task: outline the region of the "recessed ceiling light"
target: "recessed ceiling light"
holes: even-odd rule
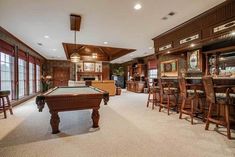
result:
[[[153,48],[154,47],[149,47],[149,50],[152,50]]]
[[[136,10],[140,10],[142,8],[141,4],[137,3],[136,5],[135,3],[134,9]]]
[[[162,17],[162,20],[167,20],[169,18],[165,17]]]
[[[109,43],[106,41],[103,43],[106,45]]]
[[[235,31],[231,32],[231,35],[234,36],[235,36]]]
[[[194,47],[196,45],[192,43],[190,46],[190,47]]]
[[[168,55],[170,52],[171,51],[167,51]]]
[[[44,45],[41,43],[40,43],[36,43],[40,46]]]
[[[56,51],[55,47],[53,50],[52,48],[52,51]]]
[[[48,39],[50,37],[47,35],[45,35],[44,38]]]
[[[175,12],[171,11],[173,12],[168,13],[169,16],[171,16],[175,15]]]

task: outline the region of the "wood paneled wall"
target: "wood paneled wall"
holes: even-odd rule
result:
[[[102,79],[105,80],[110,80],[110,64],[108,63],[102,63]]]
[[[234,20],[235,20],[235,1],[233,0],[229,0],[213,8],[198,16],[193,18],[186,22],[162,34],[158,36],[153,39],[154,41],[155,49],[156,53],[164,53],[168,51],[177,51],[188,46],[191,42],[188,42],[184,44],[180,44],[180,40],[184,39],[197,34],[199,35],[199,39],[193,40],[193,42],[199,42],[197,43],[204,42],[202,43],[209,42],[211,38],[212,39],[222,34],[232,30],[235,28],[233,27],[214,33],[213,28]],[[168,44],[172,44],[172,48],[167,49],[162,51],[158,51],[160,47],[168,45]]]
[[[69,68],[70,70],[70,77],[69,75],[70,80],[75,80],[75,64],[69,61],[53,60],[47,60],[47,61],[43,66],[44,75],[46,76],[47,75],[53,76],[54,75],[53,73],[53,69],[56,68]]]

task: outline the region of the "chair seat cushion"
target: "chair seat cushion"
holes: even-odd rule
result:
[[[160,90],[161,89],[157,86],[153,87],[150,87],[150,91],[153,92],[159,92]]]
[[[165,87],[164,90],[168,90],[169,89],[175,91],[179,90],[178,89],[173,87],[167,88],[169,87]]]
[[[226,93],[216,93],[216,98],[226,98]],[[229,94],[230,98],[234,98],[233,99],[235,98],[235,94]]]
[[[200,90],[196,90],[196,92],[200,94],[204,94],[204,91]],[[194,93],[194,90],[191,89],[186,91],[191,94],[192,93]]]
[[[3,97],[10,95],[10,91],[8,90],[1,90],[0,92],[0,96],[4,96]]]

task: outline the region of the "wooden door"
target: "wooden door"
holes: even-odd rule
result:
[[[70,77],[70,70],[69,68],[55,67],[53,69],[53,85],[56,86],[68,86],[68,82]]]

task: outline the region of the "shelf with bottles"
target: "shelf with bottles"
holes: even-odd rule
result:
[[[215,76],[228,77],[235,77],[235,52],[225,52],[227,53],[215,54],[210,56],[208,61],[209,65],[208,70],[209,68],[209,75]]]

